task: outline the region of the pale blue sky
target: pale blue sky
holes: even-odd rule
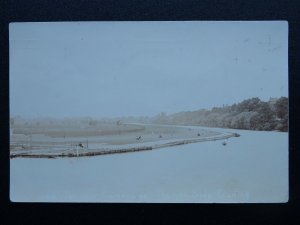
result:
[[[162,112],[171,113],[236,103],[251,97],[259,97],[263,100],[267,100],[271,97],[288,96],[288,23],[284,21],[275,21],[271,22],[77,22],[55,23],[10,23],[10,114],[29,117],[42,116],[60,117],[71,116],[89,116],[104,117],[127,116],[151,116]]]

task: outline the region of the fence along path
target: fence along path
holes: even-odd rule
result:
[[[236,133],[226,133],[228,134],[223,134],[211,137],[206,137],[189,139],[173,141],[165,143],[159,144],[154,144],[150,146],[146,146],[128,147],[127,148],[103,150],[104,149],[95,150],[95,149],[91,151],[87,149],[82,150],[81,148],[79,153],[78,147],[74,149],[68,149],[60,152],[56,152],[50,153],[49,152],[43,153],[23,153],[25,152],[19,153],[11,153],[10,158],[15,158],[19,157],[28,158],[48,158],[69,157],[73,157],[94,156],[101,155],[116,154],[132,152],[143,151],[169,147],[193,143],[208,141],[213,141],[231,138],[232,137],[239,137],[240,135]]]

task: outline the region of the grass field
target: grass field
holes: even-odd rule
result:
[[[227,134],[197,127],[191,127],[167,125],[133,124],[127,124],[105,123],[92,126],[65,126],[61,125],[51,126],[21,126],[14,128],[11,137],[10,148],[12,157],[19,156],[43,156],[47,155],[56,156],[79,156],[92,155],[97,152],[97,154],[108,153],[118,153],[130,151],[150,150],[153,148],[159,148],[201,141],[207,141],[215,139],[223,139],[232,137],[232,134]]]

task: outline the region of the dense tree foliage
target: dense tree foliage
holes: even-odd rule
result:
[[[272,131],[270,130],[288,131],[288,98],[284,97],[278,98],[272,98],[267,102],[262,101],[257,97],[255,97],[230,106],[215,107],[210,110],[203,110],[176,113],[176,114],[167,115],[163,113],[155,117],[153,122],[171,124],[194,125],[199,125],[215,127],[233,128],[238,129],[261,130]]]
[[[264,130],[269,131],[273,130],[284,131],[288,131],[288,97],[272,98],[266,102],[262,101],[257,97],[255,97],[230,106],[214,107],[210,110],[203,109],[195,111],[180,112],[175,114],[168,115],[163,112],[154,117],[131,117],[104,118],[96,119],[91,117],[71,118],[56,119],[54,118],[42,118],[26,119],[17,116],[10,118],[10,124],[12,128],[29,127],[37,126],[42,130],[44,126],[49,127],[57,127],[57,125],[68,127],[92,127],[96,129],[98,125],[105,124],[114,124],[119,125],[123,123],[136,123],[134,122],[145,123],[175,124],[182,125],[196,125],[239,129],[258,130]]]

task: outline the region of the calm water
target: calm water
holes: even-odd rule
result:
[[[223,131],[236,132],[240,133],[241,137],[228,139],[226,147],[222,145],[222,141],[204,142],[159,149],[151,151],[92,157],[53,159],[33,159],[17,158],[11,160],[10,181],[10,197],[12,201],[21,202],[286,202],[288,198],[288,134],[276,132],[242,131],[223,129],[212,129]]]

